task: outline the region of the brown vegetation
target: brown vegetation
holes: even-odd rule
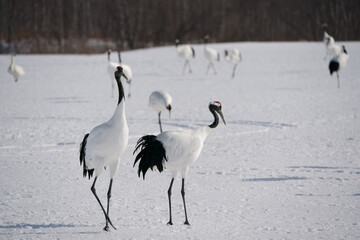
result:
[[[176,37],[185,42],[199,42],[205,34],[209,34],[212,41],[220,42],[239,41],[296,41],[300,40],[315,41],[321,40],[323,35],[322,23],[326,22],[328,26],[328,32],[337,40],[360,40],[360,0],[313,0],[309,1],[299,0],[0,0],[0,53],[7,53],[12,47],[21,52],[44,53],[58,53],[101,52],[108,48],[119,49],[131,49],[150,46],[173,44]]]

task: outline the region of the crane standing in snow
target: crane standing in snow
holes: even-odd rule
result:
[[[346,66],[349,56],[346,50],[344,44],[342,47],[342,50],[339,55],[335,56],[337,57],[332,58],[329,64],[329,69],[331,76],[333,72],[336,72],[337,76],[338,88],[340,88],[340,84],[339,73],[340,69],[342,69]]]
[[[193,73],[192,72],[190,64],[189,59],[192,55],[193,59],[195,56],[195,52],[194,48],[189,45],[179,45],[179,43],[180,43],[178,39],[176,39],[175,44],[178,56],[181,58],[185,59],[185,61],[183,69],[183,75],[185,72],[186,67],[188,64],[189,68],[189,73]]]
[[[237,65],[242,61],[242,58],[240,53],[238,49],[234,49],[229,51],[227,50],[225,50],[225,60],[230,63],[233,64],[234,64],[232,75],[232,78],[234,78]]]
[[[214,66],[213,61],[220,61],[220,55],[215,49],[211,48],[208,47],[207,44],[209,40],[209,36],[207,34],[204,38],[204,53],[206,58],[209,62],[208,67],[207,65],[206,75],[208,72],[210,67],[212,67],[214,71],[215,75],[216,74],[216,70]]]
[[[24,69],[20,66],[15,64],[14,62],[14,58],[15,54],[13,53],[12,52],[11,59],[11,63],[8,69],[9,74],[11,74],[14,78],[15,82],[17,82],[19,77],[25,74],[25,73]]]
[[[161,117],[161,112],[165,110],[168,110],[169,112],[169,117],[171,112],[172,106],[172,100],[171,95],[164,91],[155,91],[150,95],[149,100],[149,106],[158,113],[158,120],[160,128],[160,132],[162,132]]]
[[[100,205],[105,217],[106,223],[104,230],[109,231],[108,223],[115,229],[109,217],[109,204],[111,196],[111,191],[113,180],[118,170],[121,157],[128,143],[128,127],[125,115],[125,107],[123,87],[121,81],[121,76],[127,78],[123,71],[122,67],[118,65],[115,77],[118,86],[119,94],[118,105],[112,117],[106,122],[93,128],[90,133],[86,134],[80,146],[80,165],[83,165],[83,175],[84,177],[88,176],[90,180],[95,170],[95,178],[91,188],[92,192]],[[98,177],[107,166],[110,170],[110,182],[107,194],[107,212],[104,208],[96,193],[95,186]]]
[[[182,185],[181,192],[183,200],[185,216],[185,220],[184,224],[189,225],[186,208],[185,199],[185,190],[184,186],[186,177],[189,169],[189,166],[197,160],[201,152],[205,140],[212,129],[216,128],[219,122],[219,115],[226,125],[221,109],[222,107],[221,102],[215,101],[209,103],[209,111],[214,115],[214,120],[212,124],[194,129],[181,131],[166,131],[156,136],[152,135],[147,135],[140,138],[137,143],[134,153],[139,150],[140,150],[135,159],[134,166],[139,160],[138,171],[138,177],[142,172],[144,180],[146,172],[150,168],[152,171],[155,166],[161,173],[165,167],[172,172],[172,177],[169,189],[168,188],[169,211],[169,216],[170,216],[168,224],[172,226],[171,199],[171,193],[174,180],[181,173],[182,181]]]

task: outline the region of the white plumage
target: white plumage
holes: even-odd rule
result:
[[[106,224],[104,230],[109,231],[108,223],[115,229],[109,217],[109,203],[111,195],[111,189],[113,180],[118,170],[121,157],[128,143],[128,135],[129,131],[125,115],[125,107],[123,87],[121,81],[121,76],[125,77],[122,67],[118,66],[115,75],[119,91],[119,98],[117,107],[112,117],[106,122],[93,128],[89,134],[86,134],[80,147],[80,164],[83,164],[83,176],[89,175],[89,180],[95,171],[95,178],[91,189],[102,209],[105,216]],[[110,173],[110,181],[107,199],[107,213],[96,194],[95,185],[98,176],[103,172],[106,167],[109,167]]]
[[[220,102],[214,101],[209,104],[209,109],[214,117],[214,122],[208,126],[205,126],[189,130],[178,130],[166,131],[156,136],[152,135],[148,135],[143,137],[138,140],[134,153],[140,149],[140,151],[136,157],[134,165],[139,161],[138,176],[142,173],[144,178],[146,173],[149,168],[152,169],[155,167],[161,172],[165,168],[172,173],[172,177],[169,189],[168,190],[169,210],[170,218],[168,224],[172,225],[171,202],[171,193],[172,187],[175,177],[180,175],[182,179],[182,187],[181,191],[183,200],[185,216],[185,224],[189,225],[186,208],[185,199],[185,191],[184,187],[185,179],[189,170],[189,166],[197,160],[202,150],[204,142],[211,130],[211,129],[216,128],[219,122],[219,115],[226,125],[221,109],[222,107]]]
[[[12,52],[11,59],[11,63],[8,69],[9,74],[11,74],[14,78],[15,82],[17,82],[19,77],[24,75],[25,73],[24,69],[20,66],[15,64],[14,58],[15,54],[13,53]]]
[[[240,53],[238,49],[233,49],[229,51],[227,50],[225,50],[225,60],[230,63],[234,65],[232,74],[232,78],[234,78],[237,65],[242,61],[242,58]]]
[[[216,70],[214,65],[213,62],[216,61],[220,61],[220,55],[217,50],[214,49],[207,46],[207,44],[209,40],[209,36],[208,35],[204,37],[204,53],[205,57],[209,62],[208,67],[207,65],[206,75],[208,72],[210,67],[212,67],[214,71],[215,75],[216,74]]]
[[[344,45],[343,45],[341,50],[340,54],[339,54],[331,59],[329,65],[329,69],[331,76],[333,72],[336,72],[337,76],[338,86],[339,89],[340,87],[339,71],[344,68],[345,68],[348,60],[349,56],[346,50]]]
[[[337,56],[341,53],[341,48],[336,43],[335,45],[335,41],[333,37],[329,35],[325,30],[324,32],[324,36],[323,41],[326,47],[326,51],[325,60],[328,56],[330,59]]]
[[[128,83],[129,89],[128,93],[128,97],[131,97],[131,87],[132,79],[133,75],[132,70],[130,66],[122,63],[120,52],[118,50],[118,59],[120,64],[119,64],[123,69],[124,74],[127,76],[127,80],[126,82]]]
[[[193,73],[192,72],[189,60],[191,57],[195,57],[195,52],[194,48],[193,48],[189,45],[179,45],[179,43],[180,43],[178,39],[176,39],[175,44],[178,56],[181,58],[185,60],[185,61],[183,69],[183,73],[184,73],[187,65],[189,66],[189,73]]]
[[[158,113],[158,120],[160,128],[160,132],[162,132],[161,117],[161,112],[165,110],[168,110],[169,112],[169,117],[171,112],[172,106],[172,98],[169,93],[168,93],[164,91],[155,91],[153,92],[152,92],[149,98],[149,106]]]
[[[107,52],[108,58],[108,63],[107,70],[110,77],[112,89],[111,92],[111,96],[114,97],[114,73],[119,65],[120,66],[124,69],[123,70],[124,74],[127,76],[127,80],[125,81],[129,84],[129,88],[128,97],[132,96],[131,95],[131,83],[133,74],[132,71],[131,67],[127,65],[122,63],[121,59],[120,52],[118,52],[118,57],[119,61],[118,63],[116,62],[111,61],[111,58],[110,58],[112,50],[111,52],[110,48]]]

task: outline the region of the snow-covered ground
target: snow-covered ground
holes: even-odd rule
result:
[[[218,75],[205,74],[207,63],[204,59],[202,45],[194,45],[197,57],[190,61],[194,74],[182,74],[183,60],[179,59],[173,46],[123,52],[122,60],[133,68],[132,98],[126,98],[126,112],[130,133],[128,148],[122,158],[119,172],[114,181],[110,216],[117,229],[104,233],[104,216],[90,190],[92,180],[83,179],[78,157],[79,145],[85,133],[110,118],[116,106],[117,97],[111,99],[111,85],[107,70],[107,58],[105,54],[99,55],[17,55],[15,62],[24,67],[26,73],[16,84],[7,71],[11,56],[0,55],[0,239],[360,239],[360,42],[345,42],[350,57],[347,67],[340,74],[342,88],[337,89],[336,76],[329,76],[328,60],[324,61],[325,47],[321,42],[278,43],[246,43],[210,44],[221,53],[221,61],[215,63]],[[186,196],[190,226],[183,225],[184,215],[180,191],[181,181],[176,179],[173,189],[173,226],[167,226],[168,216],[167,190],[170,182],[170,173],[149,172],[145,181],[138,177],[132,153],[138,138],[145,134],[158,134],[157,114],[148,107],[148,97],[153,90],[166,90],[173,96],[173,107],[171,119],[162,113],[164,130],[192,128],[211,123],[213,119],[208,109],[208,103],[213,100],[221,100],[227,125],[221,123],[208,137],[198,161],[191,166],[186,183]],[[224,61],[224,49],[238,47],[244,59],[238,67],[235,78],[231,79],[232,66]],[[97,191],[104,204],[110,175],[106,171],[98,180]]]

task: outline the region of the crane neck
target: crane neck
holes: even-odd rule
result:
[[[121,55],[119,51],[118,54],[118,59],[120,64],[122,62],[121,57]]]
[[[118,72],[115,72],[115,76],[118,87],[119,95],[118,101],[118,105],[123,101],[121,100],[125,99],[124,90],[123,86],[121,82],[121,76],[118,76],[120,75],[116,73]]]
[[[218,126],[219,122],[219,118],[216,112],[215,111],[215,110],[211,104],[209,107],[210,112],[212,113],[214,117],[214,122],[208,126],[211,128],[216,128]]]

